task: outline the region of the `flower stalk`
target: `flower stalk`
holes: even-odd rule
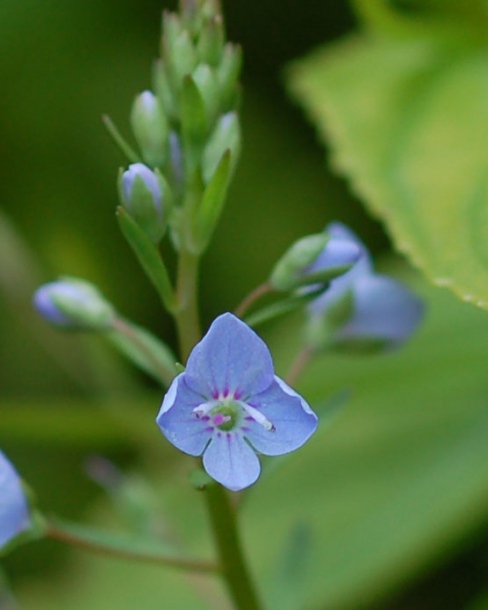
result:
[[[238,528],[235,509],[231,502],[230,494],[220,484],[211,484],[206,487],[204,492],[213,533],[222,568],[222,576],[225,581],[229,594],[237,610],[262,610],[263,606],[260,602],[246,562],[243,553]]]

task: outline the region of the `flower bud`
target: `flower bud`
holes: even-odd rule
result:
[[[238,82],[242,64],[242,52],[240,47],[231,43],[227,43],[224,47],[221,60],[216,72],[219,85],[220,99],[220,110],[223,112],[234,109],[236,107],[239,95],[239,89]]]
[[[361,250],[357,245],[349,241],[332,236],[328,232],[307,236],[295,242],[276,264],[270,277],[270,283],[276,290],[285,291],[290,291],[300,287],[314,284],[327,283],[334,278],[348,271],[361,255]]]
[[[207,126],[212,126],[218,113],[220,97],[219,87],[215,71],[206,64],[199,64],[192,75],[194,81],[200,93],[204,104],[207,121]]]
[[[119,175],[119,193],[122,204],[137,223],[155,244],[159,243],[165,233],[168,210],[171,204],[171,200],[169,187],[163,177],[158,173],[154,172],[142,163],[130,164],[128,169]]]
[[[212,19],[210,19],[203,27],[197,45],[197,52],[200,62],[207,64],[213,67],[217,66],[220,61],[225,39],[225,34],[221,15],[217,15]]]
[[[361,256],[350,270],[343,275],[332,280],[329,288],[309,305],[309,316],[307,339],[310,347],[317,351],[328,347],[332,347],[347,351],[363,352],[380,351],[397,347],[407,340],[419,325],[424,313],[423,303],[409,289],[390,277],[375,273],[367,251],[364,246],[353,233],[341,225],[336,223],[330,226],[331,233],[356,245],[361,250]]]
[[[192,73],[195,69],[197,65],[197,56],[195,48],[188,31],[186,30],[180,30],[169,36],[165,36],[163,42],[164,53],[163,57],[167,63],[172,86],[175,91],[178,91],[185,76]]]
[[[137,96],[132,107],[131,120],[132,129],[145,161],[150,165],[156,167],[162,166],[165,161],[167,148],[168,130],[168,122],[155,95],[150,91],[145,91]]]
[[[231,155],[231,173],[235,166],[239,157],[241,141],[240,125],[237,113],[233,112],[229,112],[221,117],[212,133],[206,146],[204,152],[202,164],[203,176],[205,183],[208,184],[213,176],[225,152],[230,149]]]
[[[115,315],[113,307],[93,285],[85,281],[75,278],[66,277],[54,282],[43,285],[36,292],[33,299],[35,308],[47,321],[55,326],[67,329],[80,330],[102,331],[109,328]]]

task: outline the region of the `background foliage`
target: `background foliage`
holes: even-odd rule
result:
[[[401,262],[387,259],[389,245],[380,227],[368,218],[343,181],[327,172],[323,151],[302,115],[285,97],[283,71],[286,63],[357,26],[347,3],[264,0],[260,2],[224,2],[230,38],[243,44],[246,59],[244,75],[244,154],[217,237],[205,260],[202,285],[205,321],[235,305],[267,272],[292,239],[317,230],[334,217],[350,224],[395,273],[407,279],[428,300],[429,312],[424,328],[402,353],[364,361],[335,357],[316,362],[299,387],[315,404],[346,387],[353,396],[343,413],[308,445],[250,492],[243,511],[244,538],[262,588],[268,593],[271,608],[335,608],[483,610],[486,606],[487,548],[486,542],[488,421],[486,411],[487,382],[483,364],[488,355],[488,322],[485,313],[462,303],[446,291],[430,288]],[[203,514],[184,478],[189,464],[164,442],[153,422],[162,394],[94,338],[58,335],[44,326],[31,312],[30,297],[36,285],[61,273],[83,276],[99,285],[122,313],[171,339],[173,330],[119,234],[114,219],[116,170],[123,160],[104,132],[99,116],[107,111],[123,129],[134,94],[149,86],[149,65],[157,53],[161,3],[154,0],[72,2],[3,0],[0,6],[0,74],[4,83],[0,116],[0,368],[1,406],[0,443],[38,493],[42,506],[60,514],[123,528],[153,528],[137,512],[137,505],[156,507],[158,529],[176,531],[194,550],[210,550]],[[21,549],[2,563],[23,609],[160,608],[162,601],[173,609],[226,607],[219,589],[199,579],[182,577],[170,571],[90,556],[45,542]],[[126,486],[136,489],[136,508],[118,500],[118,513],[84,472],[88,455],[107,455],[131,475]],[[476,16],[486,3],[439,3],[398,2],[394,5],[428,32],[439,17],[460,20],[461,4]],[[298,340],[298,318],[264,329],[283,373]],[[386,73],[375,64],[357,67],[359,76],[347,81],[373,93],[377,76]],[[462,129],[439,117],[438,135]],[[453,88],[473,73],[460,67]],[[395,74],[402,75],[395,54],[388,54]],[[475,157],[483,164],[482,139]],[[429,176],[431,156],[421,161]],[[448,107],[451,93],[442,98]]]

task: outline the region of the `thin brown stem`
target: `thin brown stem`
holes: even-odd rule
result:
[[[270,283],[267,281],[257,287],[249,293],[237,307],[234,312],[237,317],[242,318],[253,304],[262,297],[272,292],[273,288]]]
[[[173,557],[162,552],[133,550],[128,549],[98,541],[92,539],[65,529],[60,525],[49,523],[46,528],[45,535],[54,540],[99,554],[116,557],[129,559],[148,563],[152,563],[183,570],[201,573],[216,573],[220,571],[220,567],[215,563],[209,561],[191,558]]]
[[[310,347],[305,347],[298,353],[295,359],[292,363],[285,377],[285,382],[291,386],[294,386],[303,372],[310,362],[315,352]]]

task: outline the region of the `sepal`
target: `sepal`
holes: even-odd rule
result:
[[[301,308],[312,301],[323,293],[326,287],[321,284],[308,291],[299,291],[286,298],[273,303],[254,312],[245,317],[245,321],[249,326],[254,327],[271,320],[292,312]]]

